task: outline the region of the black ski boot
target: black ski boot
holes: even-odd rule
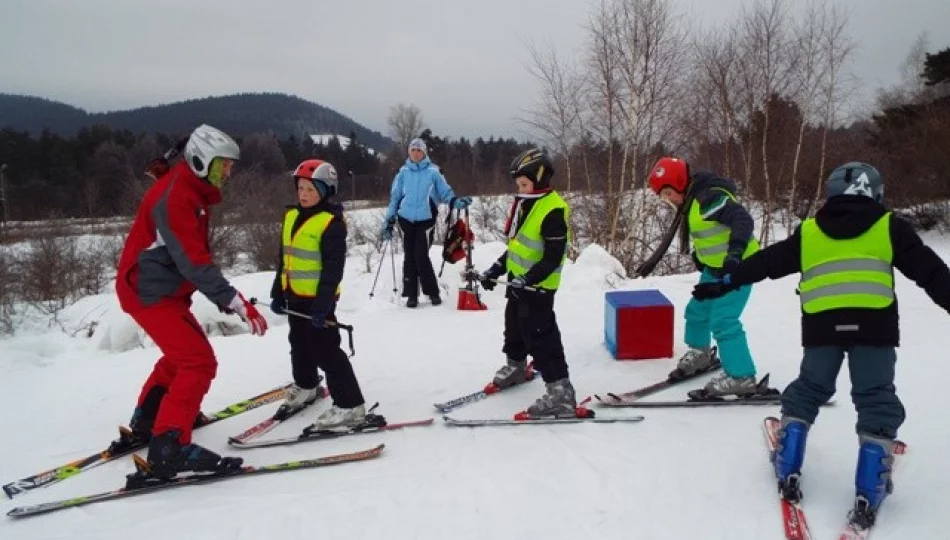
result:
[[[179,442],[180,432],[175,429],[153,437],[149,445],[147,461],[148,473],[152,476],[165,479],[172,478],[181,472],[223,472],[239,469],[243,462],[243,458],[224,457],[201,446],[194,443],[183,445]]]

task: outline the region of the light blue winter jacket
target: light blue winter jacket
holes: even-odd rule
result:
[[[430,206],[430,199],[436,206],[440,203],[448,203],[455,197],[454,192],[437,168],[427,156],[416,164],[407,158],[406,162],[394,178],[391,190],[391,196],[386,215],[387,220],[397,215],[407,220],[415,222],[423,221],[433,217]]]

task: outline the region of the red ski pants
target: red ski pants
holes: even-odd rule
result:
[[[202,400],[216,374],[217,363],[211,344],[185,302],[167,302],[130,314],[152,339],[163,353],[144,385],[138,400],[139,407],[152,388],[157,386],[165,388],[166,392],[158,409],[152,433],[156,435],[175,429],[181,432],[179,440],[182,444],[190,443],[194,421],[200,410]]]

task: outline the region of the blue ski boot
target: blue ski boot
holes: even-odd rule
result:
[[[893,463],[894,440],[868,434],[859,433],[859,441],[860,447],[855,479],[856,494],[855,507],[852,513],[851,521],[866,529],[873,526],[877,511],[883,501],[893,490],[891,475]]]
[[[801,500],[802,494],[800,489],[801,469],[803,463],[809,427],[809,423],[799,418],[784,415],[781,420],[781,427],[779,431],[776,448],[772,456],[772,460],[781,496],[788,501],[797,502]]]

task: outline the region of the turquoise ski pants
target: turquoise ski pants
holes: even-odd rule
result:
[[[713,337],[716,341],[724,372],[731,377],[750,377],[756,375],[756,369],[748,345],[745,332],[739,319],[751,293],[751,285],[746,285],[717,299],[701,301],[691,298],[685,310],[685,332],[684,341],[690,348],[708,348]],[[707,269],[702,272],[700,283],[712,281],[716,279]]]

